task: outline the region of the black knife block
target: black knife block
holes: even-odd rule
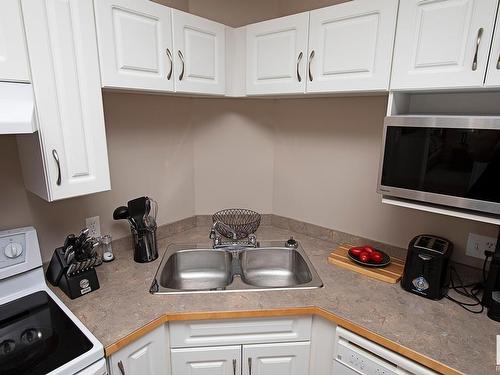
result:
[[[71,276],[67,276],[66,272],[69,266],[64,259],[63,248],[61,247],[55,250],[52,257],[48,268],[46,272],[46,278],[53,286],[59,286],[69,298],[74,299],[90,292],[96,290],[100,287],[95,269],[93,268],[83,271]]]
[[[91,269],[84,271],[72,276],[68,276],[64,273],[59,282],[59,286],[65,293],[69,298],[74,299],[98,289],[100,287],[95,269],[91,267]]]

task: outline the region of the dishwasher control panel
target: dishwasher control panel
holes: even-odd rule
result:
[[[333,375],[437,375],[437,373],[422,365],[388,349],[372,341],[360,336],[341,327],[337,327],[334,348],[334,356]]]
[[[396,367],[389,363],[385,363],[381,359],[377,361],[378,358],[368,353],[364,353],[360,348],[354,347],[350,344],[340,342],[337,347],[336,360],[341,363],[357,371],[361,374],[372,375],[401,375],[401,372],[395,372],[389,367]]]

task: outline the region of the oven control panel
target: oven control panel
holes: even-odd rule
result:
[[[26,237],[24,233],[18,233],[16,234],[8,234],[0,237],[0,269],[15,265],[24,262],[26,258]]]
[[[32,227],[24,227],[15,229],[0,231],[0,281],[13,276],[41,267],[42,263],[41,255],[36,230]]]

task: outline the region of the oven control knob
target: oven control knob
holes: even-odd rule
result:
[[[5,246],[4,251],[5,256],[12,259],[19,257],[22,253],[23,249],[21,244],[16,242],[11,242]]]
[[[7,355],[14,351],[15,347],[15,342],[12,340],[6,340],[0,343],[0,355]]]
[[[26,344],[30,344],[42,338],[42,332],[36,329],[28,329],[22,333],[21,338],[22,342]]]

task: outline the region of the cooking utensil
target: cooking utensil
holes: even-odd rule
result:
[[[113,213],[113,219],[116,220],[128,219],[130,215],[129,216],[129,212],[128,207],[124,206],[120,206],[115,209]]]
[[[74,245],[76,238],[77,237],[73,234],[69,234],[66,238],[63,247],[63,248],[65,252],[67,248]]]
[[[144,226],[144,217],[147,211],[148,197],[139,197],[128,202],[127,205],[130,217],[134,219],[137,228],[141,230]]]
[[[76,251],[72,250],[68,252],[65,257],[66,264],[68,264],[68,265],[72,263],[75,257],[75,252]]]

